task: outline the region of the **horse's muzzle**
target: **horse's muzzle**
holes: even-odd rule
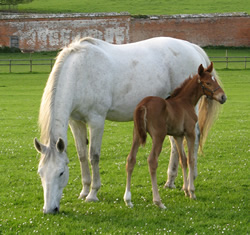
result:
[[[55,214],[59,212],[59,208],[57,207],[52,210],[47,210],[43,209],[43,213],[46,214]]]

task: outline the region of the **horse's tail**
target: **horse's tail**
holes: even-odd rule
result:
[[[147,119],[146,121],[147,110],[145,106],[140,106],[136,108],[134,115],[134,129],[135,133],[139,139],[140,144],[144,146],[146,143],[147,133],[146,129],[146,125]]]
[[[206,96],[202,96],[202,97],[199,103],[199,108],[198,119],[200,131],[200,140],[199,142],[201,153],[209,131],[216,120],[220,111],[221,107],[221,106],[217,101],[208,99]],[[208,67],[211,63],[207,55],[204,50],[199,47],[198,47],[200,52],[206,61],[206,67]],[[222,83],[216,73],[215,68],[212,73],[216,78],[221,87],[222,87]]]

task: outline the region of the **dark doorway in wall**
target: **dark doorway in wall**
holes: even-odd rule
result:
[[[13,48],[19,48],[19,40],[18,36],[11,36],[10,39],[10,47]]]

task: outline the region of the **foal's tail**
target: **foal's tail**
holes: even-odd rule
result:
[[[140,106],[136,108],[134,115],[134,131],[137,136],[139,139],[140,144],[144,146],[145,145],[147,136],[146,125],[147,119],[146,121],[147,110],[145,106]]]

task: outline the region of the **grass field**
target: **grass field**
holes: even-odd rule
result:
[[[180,14],[188,14],[211,13],[244,12],[250,13],[250,6],[248,0],[216,0],[218,1],[203,0],[202,2],[198,0],[178,0],[180,1],[170,0],[166,1],[160,0],[156,0],[152,1],[148,0],[127,0],[123,1],[115,0],[100,0],[96,1],[82,0],[76,0],[72,1],[64,0],[34,0],[32,3],[19,5],[18,8],[21,11],[54,13],[67,12],[82,12],[86,13],[93,12],[110,12],[112,8],[112,12],[122,12],[126,11],[134,15],[143,14],[161,14],[165,15]]]
[[[57,56],[57,52],[40,52],[29,55],[29,53],[24,54],[22,53],[0,53],[0,60],[8,60],[12,59],[27,60],[21,62],[12,62],[11,72],[16,73],[26,73],[30,71],[30,67],[29,62],[30,58],[33,59],[53,59]],[[221,57],[225,56],[234,57],[240,56],[245,57],[245,56],[250,57],[250,48],[219,48],[221,49],[215,48],[209,48],[205,49],[210,57]],[[51,65],[38,66],[34,65],[32,68],[34,72],[47,73],[51,71]],[[233,69],[245,69],[245,62],[234,62],[233,63],[229,63],[228,68]],[[9,61],[0,61],[0,69],[0,73],[9,73],[9,65],[3,66],[1,64],[9,64]],[[221,69],[226,68],[226,63],[215,62],[217,68]],[[247,59],[246,68],[250,70],[250,58]],[[213,61],[220,60],[226,61],[225,57],[222,59],[214,58]],[[42,61],[37,61],[36,64],[43,63],[47,63]],[[13,65],[16,64],[27,64],[21,66]],[[231,60],[239,60],[238,58]],[[239,59],[244,61],[244,58]],[[46,62],[49,63],[49,61]]]
[[[152,204],[151,184],[146,159],[150,149],[150,142],[139,152],[133,178],[132,194],[135,207],[131,209],[127,208],[122,200],[125,188],[125,166],[126,158],[131,146],[132,130],[133,122],[124,123],[106,122],[101,155],[100,170],[102,185],[98,195],[101,202],[95,203],[87,203],[77,199],[81,189],[80,169],[73,140],[70,131],[68,150],[70,174],[69,183],[65,189],[61,203],[61,213],[54,215],[43,215],[42,211],[43,201],[43,191],[37,171],[39,158],[33,146],[33,138],[39,136],[39,131],[37,127],[37,119],[41,96],[48,76],[48,72],[38,73],[0,73],[0,193],[0,234],[29,234],[34,233],[47,234],[182,234],[249,234],[249,181],[250,177],[249,166],[250,147],[249,143],[250,135],[250,102],[249,98],[250,82],[250,70],[237,65],[231,69],[223,69],[219,63],[216,68],[224,84],[224,88],[228,98],[218,119],[209,135],[204,150],[204,156],[199,156],[198,163],[199,176],[195,182],[197,200],[192,201],[185,197],[181,190],[182,184],[182,176],[180,168],[176,183],[177,189],[173,190],[163,189],[169,160],[169,144],[167,138],[159,161],[158,176],[158,183],[163,203],[167,206],[167,210],[160,210]],[[223,54],[224,50],[208,51],[208,54],[214,53]],[[233,52],[243,56],[244,52]]]

